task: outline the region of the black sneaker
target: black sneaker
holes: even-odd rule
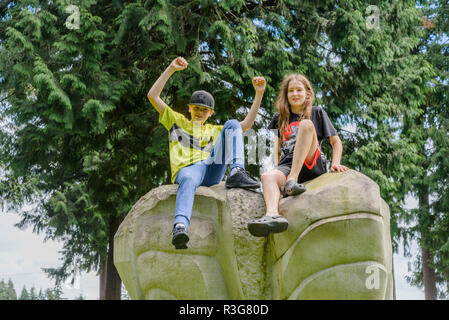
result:
[[[236,168],[232,170],[234,171],[226,180],[225,184],[226,188],[243,188],[256,189],[260,187],[260,184],[249,176],[247,172],[243,168],[237,167]]]
[[[173,229],[173,234],[172,243],[175,247],[177,249],[187,249],[187,244],[189,240],[189,237],[185,226],[180,226],[176,225]]]

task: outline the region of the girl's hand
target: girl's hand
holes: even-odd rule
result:
[[[187,61],[182,57],[178,57],[172,61],[169,67],[175,70],[176,71],[184,70],[188,65]]]
[[[343,165],[339,164],[333,164],[331,167],[331,172],[343,172],[349,170],[349,168]]]
[[[252,82],[254,88],[257,94],[258,93],[263,93],[265,89],[266,85],[266,81],[264,77],[253,77]]]

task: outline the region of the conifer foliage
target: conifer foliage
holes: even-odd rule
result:
[[[0,300],[17,300],[17,295],[13,284],[11,280],[9,280],[7,284],[4,280],[3,278],[0,282]]]
[[[33,285],[29,291],[28,291],[24,285],[23,289],[18,297],[13,283],[10,278],[7,284],[3,278],[0,282],[0,300],[63,300],[61,288],[57,286],[54,288],[49,288],[44,291],[43,292],[41,288],[37,294],[36,289]]]
[[[448,104],[449,90],[449,4],[445,1],[436,0],[419,3],[423,10],[423,23],[426,31],[420,46],[420,54],[433,66],[435,74],[423,92],[427,100],[420,106],[424,115],[410,124],[408,130],[413,132],[422,154],[419,168],[416,172],[412,187],[412,193],[419,201],[418,207],[410,212],[407,220],[410,226],[404,234],[410,239],[416,239],[419,244],[421,251],[415,259],[412,274],[408,279],[410,283],[424,289],[426,299],[448,298],[449,294],[449,191],[448,187],[449,177],[449,108]]]

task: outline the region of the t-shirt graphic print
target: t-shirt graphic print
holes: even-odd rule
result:
[[[280,163],[288,159],[291,160],[293,157],[293,153],[299,127],[300,123],[300,116],[290,111],[290,116],[289,123],[284,132],[280,133],[278,126],[279,113],[275,113],[267,129],[278,129],[278,137],[282,138],[283,143],[281,148],[282,154]],[[328,137],[337,135],[337,132],[331,122],[327,114],[322,107],[314,106],[312,109],[312,121],[314,125],[318,140],[320,146],[323,139]]]
[[[174,183],[179,170],[196,162],[206,160],[212,151],[215,143],[221,132],[223,125],[206,124],[202,125],[195,124],[183,115],[173,110],[168,106],[166,106],[163,113],[159,114],[159,122],[168,130],[169,138],[170,168],[171,166],[171,182]]]

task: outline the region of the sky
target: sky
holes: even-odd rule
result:
[[[44,242],[44,234],[38,235],[32,232],[31,227],[25,230],[21,230],[13,225],[20,221],[19,215],[11,213],[2,212],[0,215],[0,280],[4,279],[6,283],[10,278],[19,297],[24,285],[29,292],[33,285],[38,293],[41,288],[43,292],[49,288],[54,288],[54,281],[48,278],[41,268],[50,268],[59,267],[62,263],[60,259],[61,255],[59,252],[62,248],[62,243],[51,241]],[[99,277],[92,273],[87,274],[82,274],[75,282],[73,286],[67,284],[63,284],[63,298],[74,299],[82,294],[85,299],[96,300],[99,298]]]
[[[11,279],[19,297],[23,286],[29,291],[33,285],[38,293],[41,288],[43,292],[48,288],[54,288],[54,282],[46,277],[40,268],[58,267],[62,262],[59,260],[61,256],[59,252],[62,248],[62,244],[54,241],[48,241],[44,243],[44,235],[38,235],[32,232],[31,227],[25,230],[21,230],[13,225],[19,222],[20,218],[17,214],[2,212],[0,215],[0,279],[7,281]],[[397,300],[424,300],[424,292],[408,285],[404,277],[408,274],[408,267],[409,259],[402,257],[402,253],[394,255],[394,262]],[[63,285],[63,298],[70,299],[74,299],[82,294],[85,299],[91,300],[95,300],[99,299],[99,278],[94,272],[87,274],[83,272],[73,286],[66,284]],[[416,253],[418,248],[416,244],[412,247]]]

